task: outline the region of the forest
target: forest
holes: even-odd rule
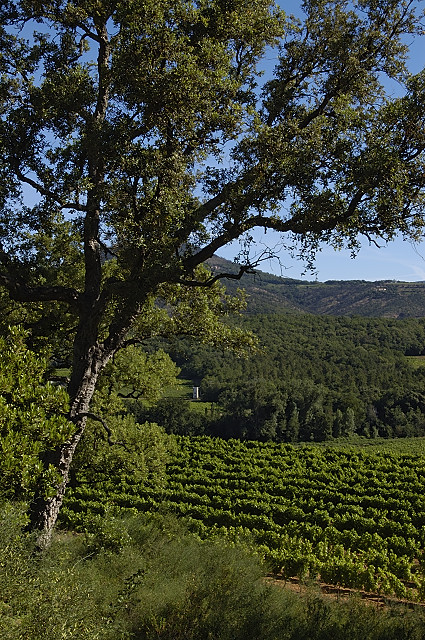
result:
[[[175,341],[168,352],[181,369],[181,377],[200,387],[202,406],[197,408],[189,399],[164,397],[154,407],[144,407],[134,404],[132,408],[141,420],[152,420],[163,426],[170,433],[202,435],[281,442],[324,441],[357,435],[367,438],[425,436],[425,367],[421,357],[425,352],[425,321],[421,319],[394,320],[382,318],[354,318],[275,313],[246,316],[240,320],[242,326],[258,338],[257,351],[244,358],[206,346],[192,344],[186,340]]]

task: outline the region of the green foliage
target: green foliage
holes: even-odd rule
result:
[[[0,337],[0,472],[1,492],[8,497],[28,498],[38,486],[47,496],[57,480],[56,469],[51,465],[43,465],[42,461],[50,451],[67,440],[73,430],[73,425],[65,417],[68,406],[68,398],[65,391],[45,381],[43,377],[47,366],[47,360],[32,353],[26,346],[25,341],[26,335],[21,329],[11,328],[7,337]]]
[[[226,546],[222,541],[204,542],[189,534],[173,518],[136,516],[122,520],[109,516],[93,526],[90,538],[62,532],[42,558],[33,556],[33,539],[20,530],[23,519],[22,510],[7,503],[0,508],[0,634],[6,640],[192,640],[219,638],[223,640],[298,640],[306,638],[321,640],[421,640],[424,632],[423,616],[402,608],[380,611],[355,600],[337,603],[311,592],[302,597],[288,590],[268,584],[262,577],[262,566],[239,548]],[[115,540],[114,545],[105,545],[105,539]]]
[[[161,396],[166,386],[176,384],[176,378],[180,371],[175,364],[164,351],[158,350],[151,354],[146,353],[139,347],[131,345],[117,353],[113,359],[108,363],[103,371],[97,387],[97,393],[96,408],[103,404],[119,404],[119,399],[141,399],[148,403],[156,402]],[[119,410],[119,405],[115,410]]]
[[[230,351],[240,356],[249,353],[257,347],[257,342],[251,331],[244,331],[234,322],[223,322],[222,318],[235,317],[246,309],[246,299],[244,291],[238,288],[232,296],[228,294],[222,284],[218,282],[207,284],[211,279],[211,273],[208,267],[201,265],[195,270],[194,275],[198,284],[204,283],[204,288],[200,292],[196,287],[174,286],[165,286],[161,288],[160,293],[164,298],[164,302],[175,311],[171,315],[168,311],[165,327],[161,335],[176,336],[185,335],[195,337],[199,343],[209,344],[217,347],[224,351]]]
[[[147,411],[142,409],[139,411],[138,420],[148,419],[158,423],[170,434],[189,435],[202,435],[205,431],[205,426],[208,421],[208,416],[192,409],[187,399],[179,398],[164,398]]]
[[[170,448],[170,441],[163,429],[154,423],[137,424],[131,415],[108,417],[108,427],[113,435],[110,439],[103,426],[92,420],[87,428],[80,446],[75,456],[72,468],[72,483],[86,483],[90,485],[99,486],[106,480],[110,481],[120,477],[125,473],[133,476],[135,480],[141,482],[148,479],[159,487],[164,483],[166,465]]]
[[[0,632],[2,637],[8,640],[43,640],[64,640],[68,638],[75,640],[85,640],[102,637],[102,612],[97,611],[94,586],[88,571],[82,571],[81,545],[75,544],[73,549],[66,543],[55,549],[50,556],[42,559],[34,555],[34,541],[32,537],[22,533],[21,527],[25,520],[21,510],[10,504],[2,505],[0,519],[1,538],[0,543],[2,561],[0,565]]]
[[[237,358],[233,354],[181,341],[171,346],[168,351],[181,367],[185,377],[196,380],[201,389],[201,399],[213,403],[213,410],[208,413],[197,431],[191,430],[191,417],[188,411],[180,416],[180,433],[200,433],[230,437],[290,442],[303,441],[330,441],[334,438],[350,438],[357,435],[371,437],[398,437],[419,436],[425,434],[425,397],[423,392],[425,369],[412,367],[406,355],[422,354],[425,342],[425,325],[422,319],[401,320],[321,317],[297,314],[261,314],[240,319],[241,328],[251,330],[258,340],[259,348],[247,358]],[[141,419],[154,419],[168,429],[165,399],[161,404],[161,410],[139,414]]]
[[[423,570],[423,546],[425,539],[424,482],[424,449],[416,453],[417,442],[411,440],[412,454],[374,447],[363,450],[360,446],[299,446],[210,438],[176,437],[177,447],[171,452],[166,472],[167,481],[160,489],[152,483],[139,484],[130,474],[101,485],[75,487],[66,498],[62,519],[65,524],[89,532],[93,518],[101,527],[105,506],[115,514],[129,510],[156,513],[170,512],[182,517],[191,529],[202,538],[215,539],[222,536],[231,544],[245,542],[270,564],[274,571],[287,578],[316,579],[319,575],[325,581],[353,588],[413,599],[422,598]],[[102,528],[99,540],[110,539],[112,547],[117,540],[113,526],[109,533]]]
[[[127,473],[139,481],[149,479],[159,484],[163,482],[170,443],[161,427],[152,422],[136,423],[134,416],[126,411],[135,403],[152,403],[160,398],[166,386],[174,384],[179,370],[169,356],[160,349],[149,355],[138,346],[129,346],[124,350],[120,351],[104,369],[93,399],[93,412],[74,458],[71,470],[72,482],[99,483]]]

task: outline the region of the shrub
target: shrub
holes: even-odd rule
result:
[[[422,640],[425,633],[424,617],[400,608],[383,613],[354,599],[345,603],[332,602],[313,592],[303,596],[265,583],[259,562],[235,546],[229,547],[220,542],[203,542],[186,532],[176,520],[169,516],[142,517],[138,515],[123,521],[108,516],[93,525],[88,546],[85,536],[64,532],[57,534],[49,551],[40,556],[34,556],[32,537],[20,532],[25,520],[22,507],[6,504],[0,510],[0,637],[5,640],[366,640]]]

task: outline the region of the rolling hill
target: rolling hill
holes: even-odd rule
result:
[[[321,315],[379,317],[396,318],[421,317],[425,316],[425,282],[378,281],[374,282],[361,280],[345,281],[335,280],[323,282],[299,280],[277,276],[258,270],[255,274],[245,274],[240,281],[231,280],[223,281],[229,293],[235,292],[237,288],[244,288],[248,295],[248,313],[280,312],[309,313]],[[215,255],[208,263],[214,273],[225,272],[238,273],[238,265]]]

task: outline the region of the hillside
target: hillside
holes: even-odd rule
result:
[[[325,282],[305,281],[282,277],[259,271],[254,275],[244,275],[241,281],[228,280],[225,285],[229,292],[233,292],[238,288],[244,288],[249,296],[248,313],[261,313],[287,311],[310,313],[320,315],[376,317],[395,318],[416,318],[425,316],[425,282],[417,282],[381,281],[373,282],[361,280],[349,281],[334,280]],[[213,272],[229,271],[234,273],[238,272],[238,265],[215,255],[209,262]]]

